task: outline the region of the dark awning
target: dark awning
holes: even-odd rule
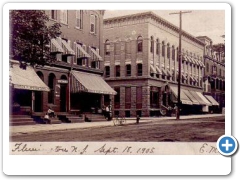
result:
[[[19,62],[14,60],[10,60],[11,65],[10,66],[10,85],[11,85],[16,89],[22,89],[36,91],[50,91],[49,87],[42,81],[31,66],[27,66],[26,69],[23,69],[19,67]]]
[[[93,74],[82,72],[76,71],[72,71],[71,82],[71,92],[75,93],[78,92],[85,92],[103,94],[111,94],[115,95],[117,94],[103,79],[100,75]]]

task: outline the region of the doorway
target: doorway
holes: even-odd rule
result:
[[[35,112],[42,112],[43,111],[42,106],[43,102],[42,104],[42,98],[43,100],[42,96],[42,92],[40,91],[35,91],[35,103],[34,104]]]

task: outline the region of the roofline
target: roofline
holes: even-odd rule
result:
[[[151,18],[155,18],[159,20],[161,23],[166,25],[170,27],[170,28],[178,33],[179,33],[179,28],[175,25],[164,19],[158,15],[154,13],[151,11],[146,11],[148,12],[144,12],[132,14],[128,15],[120,16],[104,19],[103,21],[104,25],[105,23],[117,20],[123,20],[130,17],[132,18],[142,16],[150,16]],[[204,43],[198,39],[194,36],[190,34],[183,30],[182,31],[182,35],[183,35],[188,38],[193,40],[201,45],[205,46],[205,43]]]

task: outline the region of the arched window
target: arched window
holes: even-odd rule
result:
[[[105,55],[110,55],[110,43],[108,39],[105,41]]]
[[[67,80],[67,76],[65,75],[63,75],[62,74],[61,79],[66,80]]]
[[[169,60],[170,56],[170,46],[168,42],[167,47],[167,57]]]
[[[152,35],[151,37],[150,48],[150,52],[153,53],[154,53],[154,39]]]
[[[163,40],[162,43],[162,56],[165,57],[165,44]]]
[[[159,55],[160,53],[160,43],[158,38],[156,41],[156,54]]]
[[[50,103],[54,104],[54,96],[55,98],[54,94],[55,96],[54,91],[55,93],[56,78],[54,74],[52,73],[51,73],[48,78],[48,86],[50,89],[50,90],[48,94],[48,103]]]
[[[137,39],[137,50],[138,52],[142,52],[143,50],[143,40],[142,36],[139,36]]]

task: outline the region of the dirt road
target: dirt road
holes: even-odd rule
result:
[[[103,141],[124,142],[128,141],[141,142],[161,142],[165,141],[176,142],[216,142],[219,137],[225,133],[225,121],[224,117],[213,117],[211,118],[198,119],[190,120],[182,120],[178,121],[174,120],[170,120],[147,122],[135,124],[135,122],[121,126],[113,126],[99,127],[83,128],[75,129],[59,130],[51,131],[33,132],[25,134],[10,136],[10,140],[13,142],[32,142],[36,141],[41,142],[67,142],[72,141],[76,142],[83,141]]]

